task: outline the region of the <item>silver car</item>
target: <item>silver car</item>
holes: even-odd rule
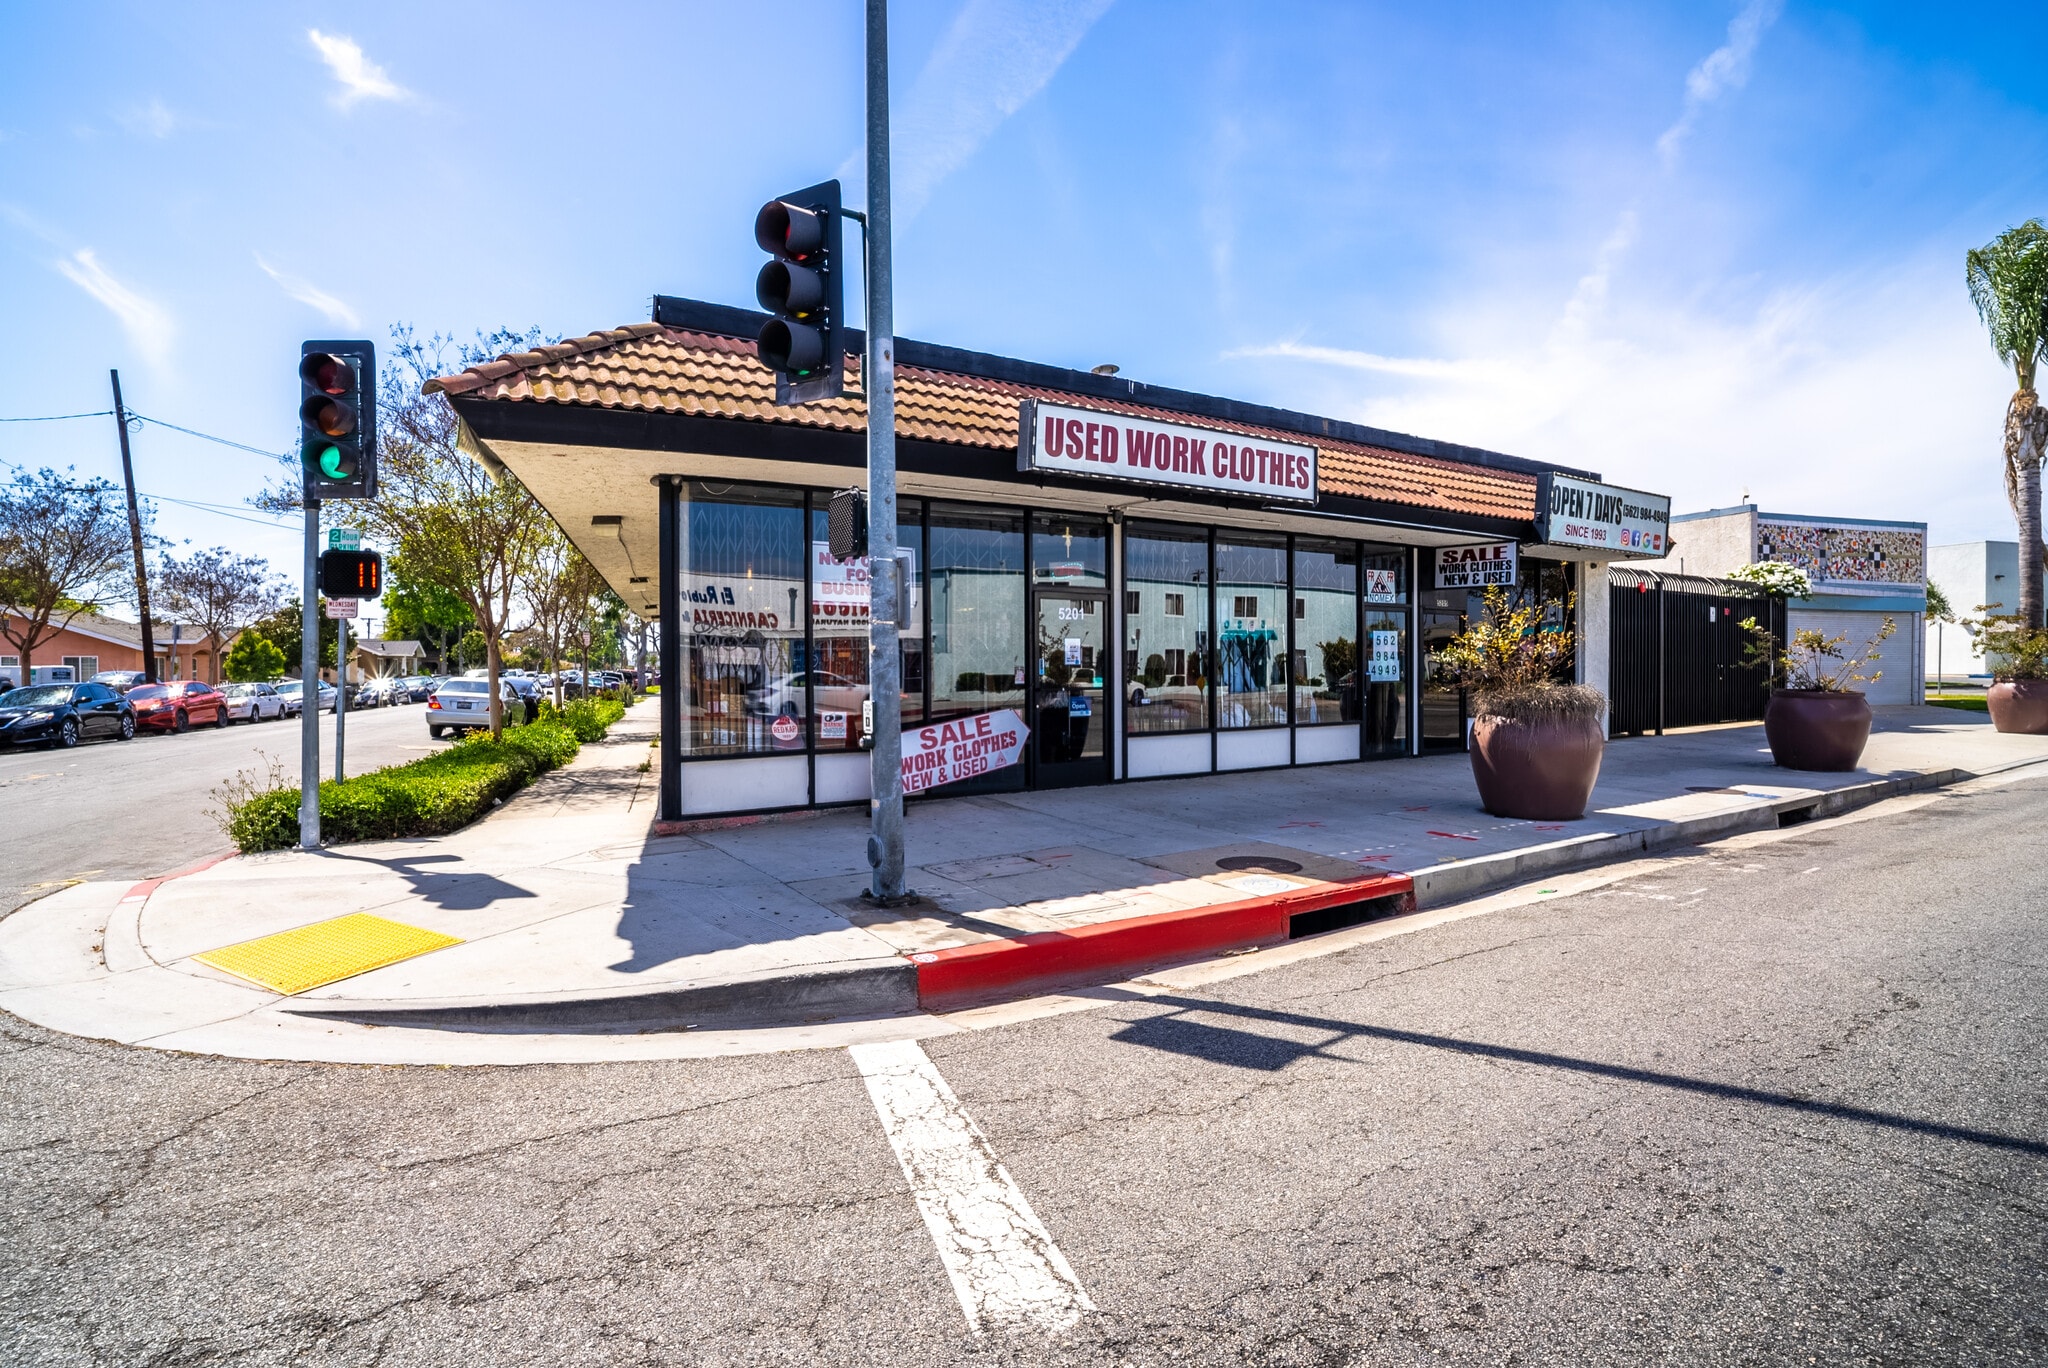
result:
[[[228,715],[231,722],[257,722],[283,719],[286,715],[286,702],[271,684],[259,682],[249,683],[226,683],[219,688],[227,702]]]
[[[466,731],[490,727],[490,694],[488,681],[483,679],[457,678],[445,681],[427,700],[427,725],[430,737],[439,738],[448,730]],[[499,695],[503,703],[504,723],[509,726],[519,724],[526,720],[524,703],[509,681],[500,679]]]

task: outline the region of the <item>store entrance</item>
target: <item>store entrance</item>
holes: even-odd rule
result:
[[[1106,593],[1066,589],[1041,589],[1033,593],[1034,671],[1027,721],[1031,727],[1032,787],[1043,789],[1107,783],[1110,778],[1108,737],[1111,720],[1107,707],[1109,656],[1106,643],[1108,620]]]
[[[1457,608],[1448,607],[1454,600],[1450,594],[1423,594],[1417,623],[1423,660],[1420,739],[1423,753],[1465,750],[1469,703],[1463,690],[1434,683],[1436,654],[1464,629],[1463,594],[1456,595]]]

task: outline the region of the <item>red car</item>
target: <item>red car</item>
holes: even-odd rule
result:
[[[227,698],[202,681],[176,681],[167,683],[137,686],[125,695],[134,708],[138,728],[183,733],[198,725],[228,726],[230,718]]]

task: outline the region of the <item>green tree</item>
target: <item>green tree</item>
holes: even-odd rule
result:
[[[1968,252],[1965,270],[1971,295],[1998,359],[2013,369],[2018,386],[2008,405],[2004,433],[2005,487],[2018,522],[2020,625],[2030,630],[2044,627],[2043,578],[2044,559],[2041,466],[2048,453],[2048,406],[2043,406],[2036,390],[2037,370],[2048,348],[2048,227],[2037,217],[2007,231],[1984,247]]]
[[[490,653],[489,643],[481,631],[470,629],[461,639],[455,649],[456,661],[455,670],[463,670],[474,668],[481,663],[487,663]]]
[[[274,644],[254,630],[247,630],[240,635],[226,654],[224,665],[226,679],[237,682],[271,682],[282,677],[286,664],[285,653]]]
[[[476,625],[474,616],[461,598],[439,585],[416,578],[402,557],[395,557],[390,561],[382,603],[385,612],[384,631],[385,638],[419,640],[436,669],[448,669],[457,642]]]
[[[300,663],[303,638],[300,602],[293,601],[285,604],[253,623],[248,630],[259,634],[276,646],[285,658],[287,669],[296,669]],[[319,657],[323,667],[332,666],[338,645],[339,633],[338,622],[325,616],[325,599],[321,598],[316,606],[319,612]]]

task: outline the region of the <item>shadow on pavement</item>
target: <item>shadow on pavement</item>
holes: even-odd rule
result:
[[[1521,1048],[1214,1001],[1164,996],[1142,1000],[1174,1007],[1175,1011],[1133,1023],[1111,1038],[1228,1065],[1273,1071],[1310,1055],[1353,1063],[1327,1051],[1340,1041],[1362,1038],[1434,1048],[1477,1057],[1565,1070],[1727,1100],[1788,1110],[2048,1158],[2048,1142],[1990,1132],[1869,1109],[1639,1068]],[[1181,1012],[1242,1018],[1326,1033],[1329,1038],[1314,1044],[1192,1021]]]
[[[448,873],[419,869],[415,866],[442,863],[460,863],[459,856],[441,855],[380,859],[328,850],[323,852],[327,857],[371,864],[396,871],[406,878],[417,896],[440,908],[459,911],[480,910],[502,900],[537,897],[533,892],[492,875],[476,872]]]

